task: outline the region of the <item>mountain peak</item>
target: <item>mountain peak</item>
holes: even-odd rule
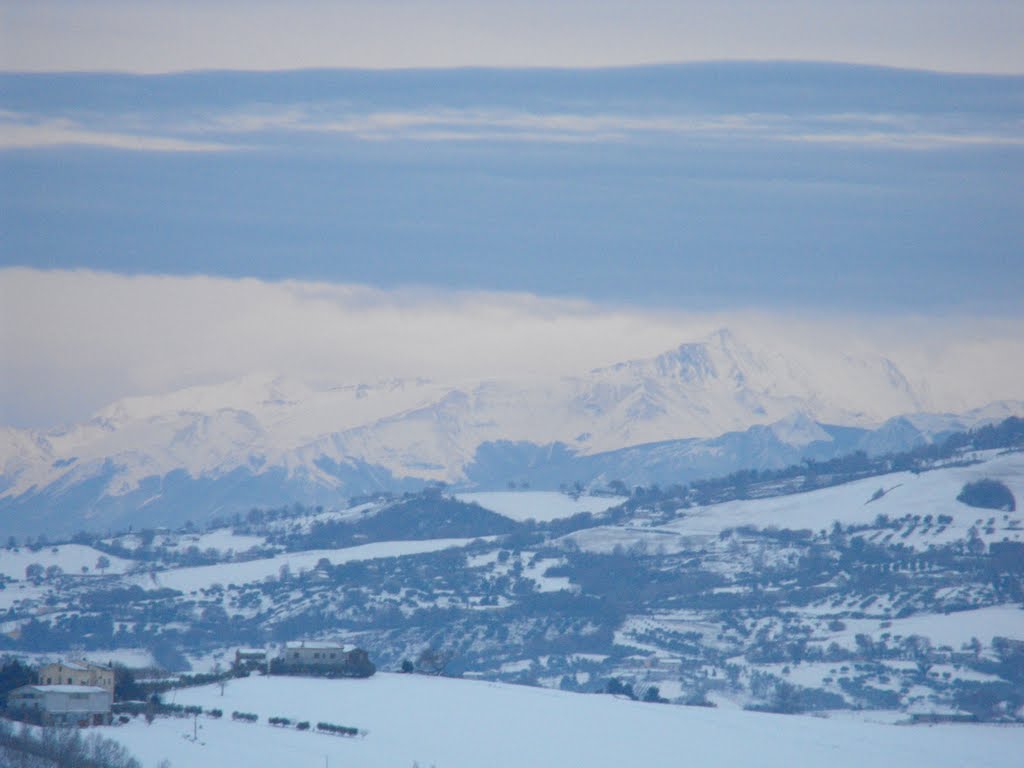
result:
[[[872,349],[808,351],[794,345],[755,343],[725,327],[652,357],[631,360],[574,377],[485,380],[454,385],[415,378],[317,387],[279,375],[255,374],[216,385],[196,386],[161,395],[127,398],[99,411],[92,420],[58,431],[9,430],[0,435],[0,502],[64,487],[88,487],[91,500],[131,490],[165,488],[164,479],[208,481],[244,473],[273,490],[277,475],[317,486],[310,493],[365,492],[354,485],[362,471],[399,482],[463,481],[480,445],[505,441],[540,446],[573,445],[576,456],[595,455],[639,445],[693,438],[712,438],[760,426],[791,449],[832,440],[820,424],[865,427],[917,409],[919,398],[900,370]]]
[[[792,446],[801,447],[817,442],[832,442],[832,437],[809,415],[803,411],[797,411],[770,425],[769,429],[779,441]]]

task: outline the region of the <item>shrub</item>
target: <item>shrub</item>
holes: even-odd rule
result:
[[[358,729],[325,722],[319,722],[317,725],[317,730],[322,732],[331,733],[338,735],[350,736],[354,736],[358,735]]]
[[[216,709],[210,709],[206,711],[207,715],[214,718],[221,718],[223,714],[223,710],[214,708]]]
[[[637,698],[631,683],[623,683],[615,677],[608,681],[606,688],[606,692],[613,695],[619,695],[626,696],[634,701]]]
[[[307,721],[300,721],[296,726],[298,730],[302,731],[309,730],[311,724]]]
[[[252,713],[248,713],[236,711],[232,712],[232,720],[239,720],[247,722],[257,722],[258,718],[258,715]]]
[[[1006,511],[1015,511],[1016,507],[1014,495],[1005,484],[999,481],[986,478],[965,484],[957,497],[958,501],[973,507]]]

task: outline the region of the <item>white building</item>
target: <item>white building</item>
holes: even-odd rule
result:
[[[329,667],[342,665],[347,662],[349,653],[355,650],[355,646],[347,646],[341,643],[326,641],[288,641],[285,646],[284,660],[290,665],[303,665]]]
[[[111,717],[112,694],[104,688],[96,686],[57,684],[51,685],[28,685],[15,689],[8,694],[7,701],[8,710],[17,717],[47,725],[76,725],[80,726],[110,724]]]

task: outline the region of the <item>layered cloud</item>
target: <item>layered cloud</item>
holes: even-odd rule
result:
[[[762,113],[710,114],[659,114],[651,115],[558,111],[548,112],[452,108],[361,112],[340,103],[320,106],[286,105],[258,110],[212,111],[182,120],[159,114],[146,116],[139,113],[48,117],[10,111],[0,112],[0,150],[65,146],[89,146],[134,151],[175,152],[212,152],[239,149],[272,149],[288,138],[304,142],[329,140],[488,143],[610,143],[668,141],[699,141],[741,146],[777,142],[922,150],[1024,146],[1018,121],[1012,116],[980,118],[946,115],[850,114],[793,115]]]
[[[27,149],[72,146],[87,146],[130,151],[169,152],[208,152],[230,150],[230,146],[220,143],[162,136],[157,133],[135,133],[97,129],[67,118],[47,119],[37,119],[32,116],[0,111],[0,149]]]
[[[94,271],[0,270],[0,424],[46,426],[82,417],[121,396],[162,392],[189,385],[223,381],[256,372],[286,374],[318,384],[369,382],[392,376],[421,376],[449,382],[494,377],[555,376],[655,354],[725,326],[739,332],[746,340],[804,360],[814,360],[815,351],[855,355],[871,349],[890,356],[931,393],[931,408],[951,411],[1024,395],[1024,341],[1019,333],[1020,318],[865,317],[732,312],[727,314],[671,312],[511,293],[453,292],[411,288],[385,291],[359,285],[205,277],[129,276]]]

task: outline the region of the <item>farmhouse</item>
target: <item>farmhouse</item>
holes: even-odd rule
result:
[[[344,661],[348,652],[354,650],[354,646],[349,646],[339,643],[328,641],[288,641],[285,646],[284,660],[288,663],[294,665],[303,665],[329,667],[341,665]]]
[[[61,685],[92,686],[102,688],[113,696],[114,688],[114,673],[111,667],[92,664],[85,661],[69,661],[53,663],[43,666],[39,669],[38,676],[41,685]]]
[[[316,674],[362,677],[371,676],[375,671],[375,667],[369,659],[366,651],[350,645],[329,641],[288,641],[275,666],[287,673],[305,672]]]
[[[45,725],[76,725],[80,726],[109,724],[111,720],[112,693],[101,687],[95,686],[58,684],[60,685],[29,685],[16,688],[7,695],[7,709],[16,717]]]

